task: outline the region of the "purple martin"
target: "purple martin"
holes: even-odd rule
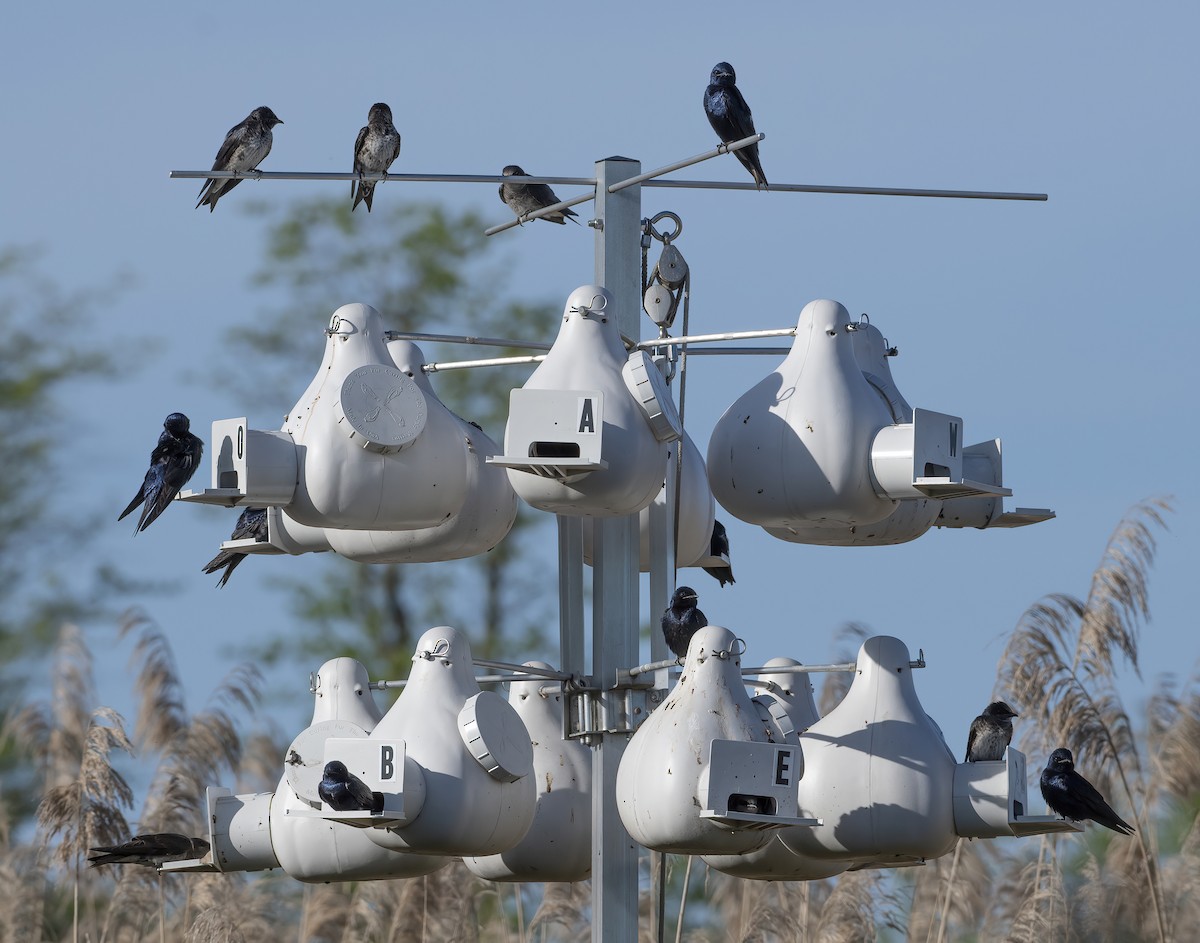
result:
[[[162,862],[197,859],[209,853],[210,846],[207,840],[171,833],[153,833],[134,836],[130,841],[114,846],[90,848],[90,868],[110,864],[135,864],[157,868]]]
[[[1136,830],[1118,816],[1095,787],[1075,771],[1071,750],[1059,748],[1052,752],[1046,767],[1040,777],[1041,792],[1049,808],[1057,814],[1076,822],[1088,819],[1123,834],[1131,834]]]
[[[360,779],[349,771],[343,762],[335,760],[326,763],[318,790],[319,795],[325,804],[336,811],[370,811],[374,814],[382,813],[383,799],[382,793],[374,792]]]
[[[260,106],[252,111],[247,118],[229,130],[212,166],[211,170],[232,171],[251,171],[270,153],[273,140],[272,127],[283,123],[268,106]],[[196,209],[205,204],[213,211],[220,197],[240,183],[240,178],[218,179],[208,178],[201,189]]]
[[[698,597],[695,590],[687,586],[677,587],[671,598],[669,607],[662,614],[661,625],[666,644],[677,657],[685,657],[692,637],[698,630],[708,625],[707,619],[702,611],[697,608]]]
[[[1004,760],[1006,749],[1012,740],[1013,730],[1011,718],[1019,716],[1008,704],[1002,701],[989,703],[980,715],[975,718],[969,729],[968,742],[964,762]]]
[[[547,184],[532,184],[504,183],[499,186],[499,198],[515,213],[519,220],[527,214],[559,202],[559,198]],[[577,225],[576,214],[569,208],[565,208],[557,212],[540,218],[553,223],[565,225],[565,221],[569,216]],[[529,175],[518,165],[506,165],[501,172],[505,177]]]
[[[138,492],[118,518],[118,522],[140,505],[144,505],[134,534],[147,529],[166,508],[197,470],[203,453],[203,440],[190,433],[190,421],[186,415],[176,412],[168,415],[164,421],[164,428],[151,455],[149,468]]]
[[[724,561],[723,565],[703,567],[704,571],[719,581],[721,588],[727,582],[733,586],[735,582],[729,560],[730,545],[725,527],[720,521],[714,520],[713,529],[710,541],[709,556],[720,558]]]
[[[355,174],[372,173],[386,173],[399,154],[401,146],[401,138],[394,125],[391,108],[386,103],[376,103],[370,107],[367,125],[360,129],[355,144],[353,169]],[[352,212],[361,201],[365,203],[367,211],[371,211],[376,182],[360,180],[352,182]]]
[[[704,109],[710,123],[724,144],[734,143],[756,133],[750,109],[736,85],[736,73],[728,62],[720,62],[713,69],[703,99]],[[768,183],[760,163],[757,142],[732,153],[751,174],[757,187],[767,188]]]
[[[253,538],[256,542],[265,542],[268,538],[267,508],[248,507],[242,511],[231,534],[230,540],[241,540]],[[225,570],[217,585],[218,589],[227,583],[233,571],[248,554],[232,549],[221,551],[203,567],[203,572],[211,574],[221,569]]]

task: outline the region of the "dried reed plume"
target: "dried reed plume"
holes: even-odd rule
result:
[[[1101,791],[1132,809],[1138,830],[1134,840],[1142,862],[1140,879],[1147,893],[1132,899],[1139,908],[1151,907],[1159,941],[1167,937],[1156,864],[1158,855],[1152,826],[1142,759],[1133,725],[1116,688],[1115,667],[1119,655],[1137,671],[1139,631],[1149,615],[1148,576],[1156,548],[1154,528],[1164,526],[1163,514],[1170,509],[1167,500],[1155,499],[1140,503],[1120,522],[1109,541],[1084,601],[1064,594],[1047,597],[1025,612],[1011,638],[1000,664],[1013,667],[1011,676],[996,685],[1019,708],[1026,722],[1021,725],[1020,741],[1033,756],[1044,756],[1055,747],[1066,746],[1074,752],[1077,764]],[[1126,866],[1119,869],[1133,878]]]

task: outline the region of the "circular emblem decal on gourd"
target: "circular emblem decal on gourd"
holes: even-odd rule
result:
[[[318,787],[323,777],[325,741],[330,738],[365,738],[368,734],[363,728],[349,721],[341,720],[329,720],[314,724],[302,731],[293,741],[285,754],[284,769],[286,780],[297,796],[316,807],[321,805]]]
[[[425,397],[412,379],[394,366],[372,365],[357,368],[348,374],[341,387],[340,406],[348,425],[351,438],[361,437],[363,448],[384,454],[398,451],[418,436],[424,428],[427,412]]]

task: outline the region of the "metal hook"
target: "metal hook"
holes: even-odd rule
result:
[[[448,640],[444,638],[438,638],[431,649],[418,651],[414,656],[413,660],[420,658],[426,660],[432,660],[436,658],[441,658],[445,659],[449,652],[450,648]]]
[[[681,235],[683,230],[682,220],[678,214],[670,211],[662,211],[649,219],[648,224],[650,234],[666,245],[670,243]],[[660,232],[655,228],[655,224],[664,219],[670,218],[675,224],[675,231],[669,235]]]
[[[607,308],[608,297],[602,294],[595,294],[588,304],[582,304],[573,306],[569,309],[571,313],[575,313],[587,317],[603,312]],[[598,298],[600,302],[599,306],[596,303]]]

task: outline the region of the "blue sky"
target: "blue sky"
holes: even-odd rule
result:
[[[335,14],[329,5],[20,4],[5,14],[1,242],[43,246],[45,267],[68,291],[129,273],[133,285],[87,327],[142,368],[73,391],[87,420],[79,434],[90,460],[65,481],[81,509],[111,508],[92,551],[152,580],[177,580],[174,596],[147,605],[172,638],[192,698],[202,697],[231,664],[225,648],[253,633],[286,633],[290,616],[270,577],[317,572],[320,558],[250,560],[222,592],[198,569],[232,527],[233,514],[177,506],[135,541],[114,518],[135,488],[165,413],[181,409],[206,436],[210,420],[243,415],[246,407],[208,376],[233,350],[226,332],[256,317],[272,299],[248,283],[263,253],[261,223],[238,211],[246,201],[349,191],[344,183],[243,183],[212,213],[194,210],[198,182],[168,180],[170,169],[207,169],[225,131],[261,103],[284,119],[263,170],[348,170],[354,138],[372,101],[389,101],[404,141],[397,172],[494,173],[513,161],[538,174],[590,176],[595,159],[621,153],[650,168],[703,151],[714,143],[699,101],[714,62],[730,60],[762,132],[761,162],[773,182],[1049,192],[1045,205],[774,193],[644,191],[644,213],[670,208],[685,219],[680,246],[692,269],[694,332],[792,326],[806,301],[827,296],[870,316],[902,354],[892,365],[897,384],[911,404],[963,416],[967,442],[1002,437],[1011,505],[1054,508],[1056,521],[1009,532],[937,531],[902,547],[852,550],[788,545],[718,512],[729,526],[738,584],[722,591],[700,573],[680,577],[700,589],[702,609],[747,640],[754,664],[778,654],[824,662],[836,627],[853,619],[925,651],[930,667],[917,676],[918,692],[956,750],[991,689],[1004,635],[1028,605],[1047,592],[1083,593],[1111,531],[1128,507],[1146,496],[1173,494],[1177,502],[1153,574],[1142,672],[1192,672],[1199,654],[1188,578],[1200,555],[1192,480],[1197,462],[1189,376],[1200,336],[1196,298],[1198,8],[1191,4],[802,4],[574,5],[530,1],[519,8],[383,5]],[[515,294],[560,305],[574,287],[592,280],[592,231],[536,225],[502,234]],[[688,429],[702,450],[721,411],[772,368],[764,358],[696,358],[688,387]],[[380,185],[377,202],[433,198],[508,219],[491,186]],[[728,156],[680,176],[741,181],[745,172]],[[312,332],[315,371],[328,311],[296,312],[297,329]],[[127,695],[122,652],[102,691],[118,707]],[[305,691],[305,672],[269,679]],[[275,428],[279,417],[250,415],[253,427]],[[159,342],[152,358],[138,358],[144,340]],[[289,404],[310,381],[297,375]]]

